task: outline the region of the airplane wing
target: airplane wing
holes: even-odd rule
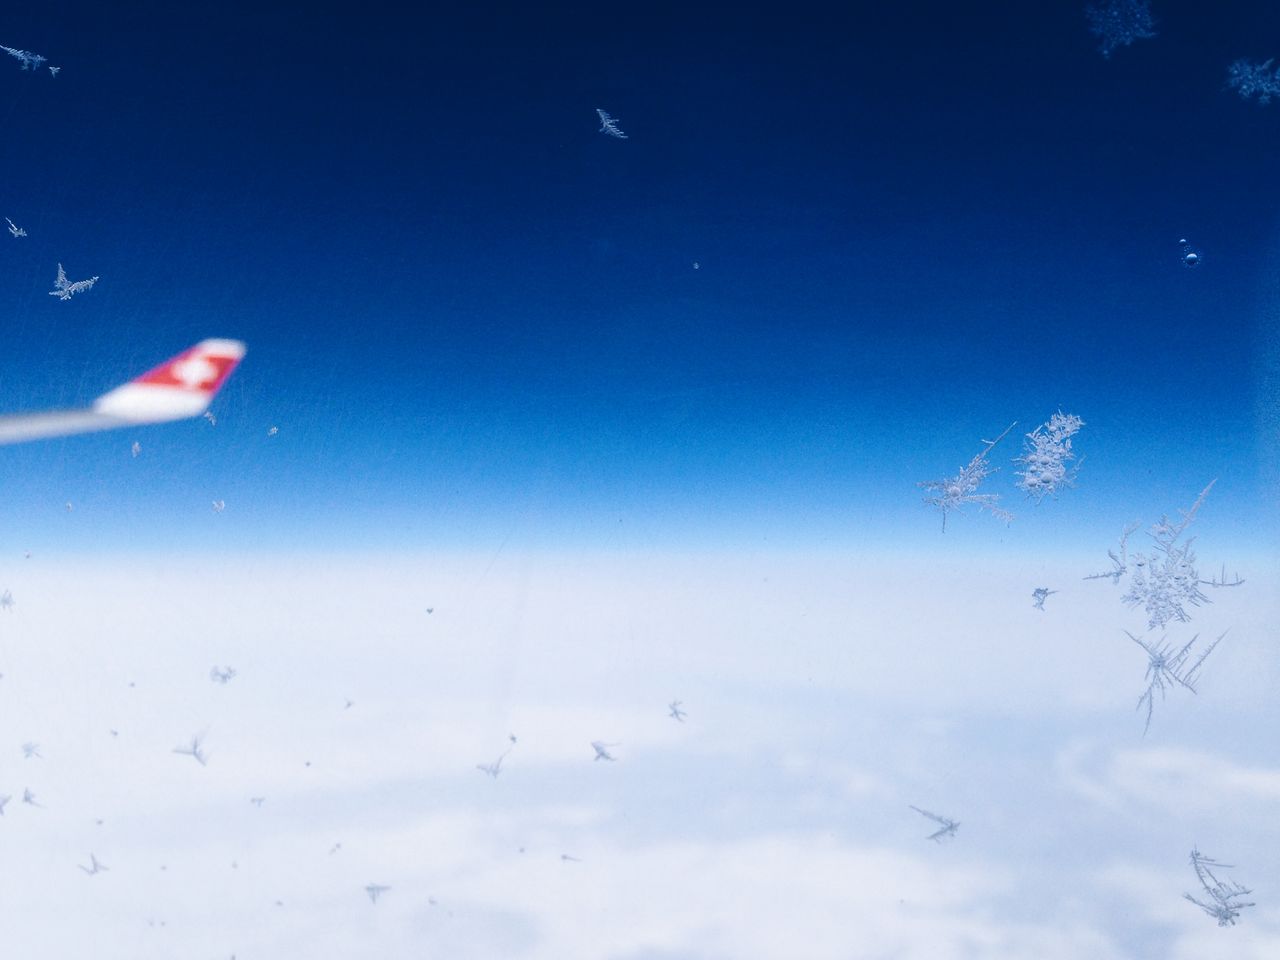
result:
[[[0,416],[0,445],[115,428],[167,422],[199,416],[207,409],[212,398],[244,355],[246,346],[237,340],[207,339],[136,378],[98,397],[89,408],[6,415]]]

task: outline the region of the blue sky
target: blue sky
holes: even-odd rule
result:
[[[1108,531],[1112,512],[1170,510],[1216,475],[1219,516],[1250,528],[1276,504],[1274,442],[1260,427],[1263,284],[1280,247],[1271,165],[1278,133],[1273,113],[1223,90],[1227,62],[1261,55],[1277,15],[1256,9],[1166,8],[1159,39],[1100,58],[1077,10],[934,11],[926,19],[864,6],[776,21],[684,10],[633,16],[576,11],[392,16],[309,11],[302,32],[292,14],[177,11],[142,5],[119,17],[86,9],[13,24],[9,43],[70,63],[57,78],[11,70],[3,97],[6,208],[31,236],[5,246],[0,281],[11,305],[10,342],[0,366],[6,409],[77,403],[204,335],[245,338],[250,356],[216,406],[225,441],[191,423],[139,436],[149,455],[175,454],[166,470],[140,483],[123,434],[7,452],[6,480],[32,509],[103,498],[132,511],[218,498],[295,545],[394,542],[405,528],[449,530],[455,544],[519,503],[540,503],[549,539],[599,544],[630,519],[660,541],[749,539],[766,527],[807,540],[836,523],[850,535],[886,539],[922,518],[914,482],[952,472],[1013,419],[1028,430],[1060,407],[1086,418],[1080,498]],[[44,296],[57,262],[104,281],[72,304]],[[596,106],[619,117],[628,141],[597,134]],[[1205,255],[1194,273],[1177,261],[1184,235]]]

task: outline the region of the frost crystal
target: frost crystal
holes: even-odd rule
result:
[[[1085,14],[1090,30],[1098,39],[1100,53],[1107,59],[1118,48],[1130,45],[1136,40],[1151,38],[1156,35],[1149,0],[1102,0],[1086,7]]]
[[[1084,579],[1111,579],[1118,584],[1121,577],[1128,574],[1130,578],[1128,591],[1120,599],[1130,606],[1142,606],[1148,616],[1148,630],[1162,628],[1171,621],[1190,622],[1186,607],[1211,602],[1201,590],[1201,586],[1228,587],[1241,585],[1245,581],[1237,576],[1230,581],[1224,576],[1208,580],[1201,579],[1195,567],[1194,537],[1179,544],[1178,539],[1193,520],[1214,482],[1205,487],[1189,510],[1180,511],[1181,519],[1176,525],[1166,515],[1148,531],[1156,547],[1151,554],[1134,554],[1130,560],[1126,547],[1127,538],[1138,527],[1136,523],[1126,528],[1121,538],[1119,556],[1113,551],[1108,551],[1114,567],[1112,571],[1090,575]]]
[[[1057,592],[1056,590],[1050,590],[1045,587],[1039,587],[1034,589],[1032,594],[1033,598],[1033,606],[1037,609],[1044,611],[1044,604],[1048,596]]]
[[[1272,70],[1273,59],[1258,63],[1252,63],[1242,58],[1233,62],[1228,68],[1227,87],[1236,90],[1242,99],[1247,100],[1257,95],[1259,105],[1268,105],[1273,96],[1280,96],[1280,66]]]
[[[1071,437],[1085,425],[1079,416],[1065,415],[1059,411],[1051,416],[1048,422],[1039,426],[1025,437],[1022,456],[1014,460],[1025,468],[1018,472],[1017,486],[1039,502],[1046,496],[1056,496],[1059,487],[1071,487],[1078,467],[1068,470],[1068,465],[1074,458]]]
[[[45,62],[47,58],[43,56],[27,51],[0,45],[0,49],[21,61],[23,70],[38,70],[41,64]]]
[[[27,231],[23,228],[18,226],[10,219],[5,217],[9,231],[14,238],[18,238],[27,236]]]
[[[939,508],[943,515],[943,529],[945,533],[947,514],[952,510],[957,510],[965,503],[977,504],[980,510],[985,509],[1008,524],[1014,516],[998,506],[999,494],[982,494],[977,492],[982,480],[998,469],[991,467],[986,458],[990,452],[1009,432],[1016,424],[1016,420],[993,441],[982,441],[987,445],[954,477],[934,481],[918,482],[917,486],[929,491],[934,495],[924,497],[924,502]]]
[[[608,112],[597,108],[596,112],[599,116],[602,125],[598,132],[604,133],[619,139],[627,139],[627,135],[620,130],[617,125],[617,120],[611,116]]]
[[[57,297],[62,300],[69,300],[74,294],[91,289],[99,278],[98,275],[86,280],[69,282],[62,264],[59,262],[57,276],[54,283],[54,290],[49,291],[49,295]]]
[[[476,769],[495,779],[500,775],[502,763],[505,759],[512,751],[516,742],[515,735],[510,735],[509,740],[511,745],[490,764],[477,764]]]
[[[78,865],[80,869],[89,875],[95,875],[98,873],[110,870],[106,865],[97,860],[96,856],[91,851],[90,858],[90,866]]]
[[[1226,633],[1221,634],[1197,659],[1189,668],[1184,668],[1188,656],[1198,637],[1198,633],[1175,653],[1172,647],[1164,643],[1163,636],[1158,644],[1145,641],[1126,631],[1127,635],[1147,652],[1149,661],[1146,675],[1147,689],[1139,699],[1136,708],[1146,707],[1145,736],[1149,728],[1154,707],[1154,696],[1158,692],[1163,700],[1168,689],[1176,685],[1196,694],[1195,685],[1197,671]]]
[[[201,766],[205,766],[207,762],[207,756],[204,752],[203,747],[203,737],[199,735],[191,737],[191,742],[189,746],[183,745],[173,748],[172,752],[177,754],[188,755],[194,758]]]
[[[940,844],[944,839],[953,838],[956,834],[960,823],[949,818],[938,815],[910,804],[909,808],[939,824],[940,828],[926,838]]]
[[[1256,906],[1253,902],[1240,902],[1239,898],[1250,894],[1251,890],[1234,882],[1218,880],[1212,868],[1220,870],[1233,869],[1231,864],[1223,864],[1201,854],[1196,848],[1190,852],[1190,861],[1209,903],[1184,892],[1184,898],[1200,907],[1205,913],[1215,918],[1220,927],[1234,925],[1242,908]]]

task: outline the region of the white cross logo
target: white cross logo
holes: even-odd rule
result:
[[[188,389],[198,389],[216,378],[218,371],[217,367],[203,356],[196,356],[173,364],[171,369],[172,375]]]

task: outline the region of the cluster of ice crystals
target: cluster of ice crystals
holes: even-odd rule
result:
[[[627,135],[619,129],[617,119],[613,117],[606,111],[597,108],[596,111],[601,121],[601,126],[598,132],[620,139],[628,139]]]
[[[49,291],[49,295],[57,297],[62,300],[70,300],[72,296],[78,293],[90,290],[100,278],[96,276],[88,279],[73,282],[69,281],[63,265],[59,263],[53,291]]]
[[[44,56],[27,51],[0,45],[0,50],[19,60],[22,64],[21,69],[26,70],[38,70],[41,64],[48,60]]]
[[[1163,627],[1171,621],[1187,622],[1191,619],[1184,607],[1210,602],[1208,597],[1199,589],[1200,579],[1196,569],[1192,540],[1183,544],[1157,548],[1165,552],[1149,555],[1139,554],[1134,557],[1129,588],[1121,600],[1131,606],[1143,606],[1149,618],[1149,629]]]
[[[1025,438],[1023,453],[1015,462],[1023,465],[1023,469],[1017,472],[1017,486],[1039,503],[1044,497],[1056,495],[1059,488],[1071,486],[1074,473],[1068,466],[1074,459],[1071,437],[1085,425],[1080,417],[1059,412],[1051,416],[1048,422],[1039,426]]]
[[[1237,586],[1245,582],[1238,576],[1228,582],[1225,575],[1211,580],[1202,580],[1197,570],[1192,537],[1179,544],[1179,538],[1192,521],[1216,480],[1205,487],[1189,510],[1180,511],[1181,519],[1175,524],[1166,515],[1150,529],[1149,535],[1155,543],[1152,553],[1127,554],[1126,541],[1137,525],[1127,527],[1121,537],[1119,557],[1114,551],[1108,551],[1113,564],[1113,570],[1092,575],[1085,579],[1112,579],[1116,584],[1127,573],[1130,577],[1129,587],[1121,600],[1131,606],[1142,606],[1148,617],[1148,629],[1164,628],[1170,621],[1187,622],[1191,619],[1186,608],[1210,602],[1199,586],[1222,587]]]
[[[1184,898],[1200,907],[1205,913],[1215,918],[1220,927],[1234,925],[1242,908],[1256,906],[1254,902],[1241,902],[1240,898],[1250,894],[1251,890],[1235,882],[1219,880],[1213,872],[1215,867],[1219,870],[1232,869],[1231,864],[1223,864],[1201,854],[1197,849],[1193,849],[1189,857],[1208,902],[1203,901],[1185,892]]]
[[[1101,0],[1086,6],[1085,14],[1091,32],[1098,38],[1100,52],[1107,59],[1118,48],[1130,45],[1137,40],[1151,38],[1156,35],[1149,0]]]
[[[1168,690],[1175,686],[1180,686],[1194,694],[1196,678],[1199,669],[1210,654],[1214,650],[1225,634],[1220,635],[1197,659],[1189,668],[1185,663],[1198,638],[1198,634],[1176,651],[1163,638],[1157,643],[1143,640],[1126,631],[1127,635],[1147,653],[1149,660],[1146,675],[1148,687],[1138,700],[1136,709],[1146,708],[1144,736],[1149,729],[1154,707],[1154,696],[1158,692],[1163,700]]]
[[[1032,595],[1034,609],[1044,610],[1044,604],[1048,597],[1058,591],[1049,589],[1045,587],[1039,587],[1034,589]]]
[[[976,504],[980,510],[987,510],[1007,523],[1013,519],[1012,514],[998,506],[999,494],[977,493],[982,480],[998,469],[991,466],[986,457],[1016,424],[1012,424],[994,440],[985,442],[985,448],[968,463],[956,476],[933,481],[920,482],[916,485],[932,493],[923,499],[928,504],[936,506],[942,511],[944,533],[948,513],[952,510],[957,510],[966,503]]]
[[[1273,59],[1258,63],[1253,63],[1243,59],[1238,59],[1228,66],[1227,86],[1237,91],[1242,99],[1248,100],[1257,95],[1259,105],[1268,105],[1273,96],[1280,96],[1280,67],[1272,68]]]

